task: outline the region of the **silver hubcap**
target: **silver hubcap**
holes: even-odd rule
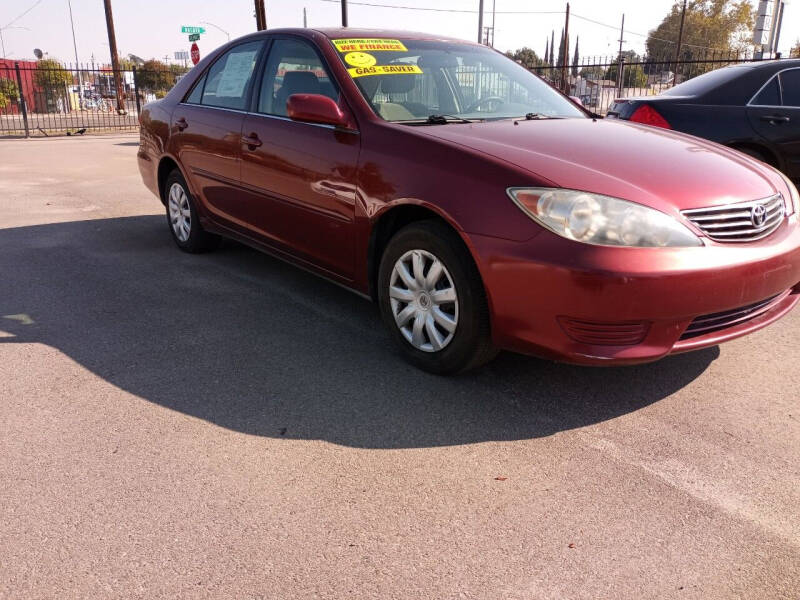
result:
[[[432,254],[424,250],[411,250],[398,259],[393,268],[389,284],[389,292],[390,302],[395,321],[404,337],[417,349],[427,352],[434,352],[444,349],[452,340],[458,324],[458,300],[456,290],[449,273],[442,262]]]
[[[170,189],[168,199],[168,207],[171,226],[174,233],[180,242],[184,242],[188,240],[191,230],[191,212],[187,195],[182,185],[178,183],[173,183]]]

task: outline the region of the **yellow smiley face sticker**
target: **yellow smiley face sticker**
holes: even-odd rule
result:
[[[354,67],[364,68],[372,66],[376,64],[376,60],[374,56],[370,54],[361,52],[349,52],[344,57],[346,63]]]

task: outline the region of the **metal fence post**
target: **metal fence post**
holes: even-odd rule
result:
[[[24,94],[20,69],[19,62],[15,62],[15,68],[18,87],[18,91],[24,126],[26,138],[30,137],[27,110]]]
[[[618,91],[619,97],[622,97],[624,85],[624,74],[625,60],[624,56],[620,56],[618,67]]]
[[[137,70],[135,64],[132,69],[133,75],[133,79],[135,99],[136,104],[137,116],[139,115],[141,111],[140,100],[138,91]]]

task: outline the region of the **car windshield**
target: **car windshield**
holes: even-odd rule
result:
[[[363,95],[378,115],[391,122],[431,122],[436,123],[528,117],[543,118],[586,117],[584,113],[539,78],[512,60],[489,48],[465,43],[406,39],[332,39],[341,59]]]

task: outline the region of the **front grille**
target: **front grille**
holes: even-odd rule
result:
[[[787,290],[782,293],[753,304],[726,311],[700,316],[693,320],[680,338],[684,340],[712,333],[738,325],[755,318],[767,312],[789,295],[792,290]]]
[[[785,215],[785,204],[781,194],[777,194],[769,198],[748,202],[696,209],[685,210],[681,213],[705,233],[710,239],[721,242],[747,242],[761,239],[771,234],[781,223]]]

